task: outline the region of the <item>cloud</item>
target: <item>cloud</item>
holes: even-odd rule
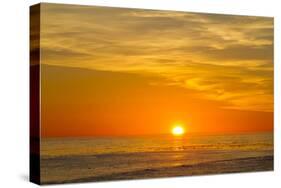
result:
[[[84,6],[78,6],[47,4],[42,4],[41,45],[44,57],[43,64],[83,68],[107,71],[126,72],[131,72],[143,75],[155,75],[163,77],[165,82],[155,82],[155,84],[177,85],[187,89],[192,89],[201,92],[199,97],[228,102],[227,108],[273,111],[273,19],[265,17],[239,16],[162,11]]]
[[[67,59],[74,59],[78,60],[80,58],[85,58],[89,56],[89,54],[84,53],[76,51],[78,50],[73,50],[65,48],[42,48],[41,51],[43,59],[48,59],[50,61],[55,60],[53,61],[58,61],[62,59],[64,60]]]
[[[206,56],[206,57],[216,61],[223,61],[228,60],[228,61],[249,60],[265,60],[272,61],[273,53],[273,46],[271,45],[261,45],[257,46],[245,45],[230,45],[230,46],[220,49],[213,47],[208,46],[204,47],[204,46],[183,47],[173,50],[185,52],[186,51],[191,51],[194,53],[198,53],[199,56]]]

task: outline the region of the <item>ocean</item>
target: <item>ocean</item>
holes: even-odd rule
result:
[[[63,137],[59,138],[42,138],[41,143],[41,180],[42,184],[64,183],[76,182],[93,181],[136,179],[167,177],[199,175],[226,173],[264,171],[273,170],[273,133],[254,133],[252,134],[201,135],[172,136],[168,135],[145,136],[125,137],[95,137],[67,138]]]

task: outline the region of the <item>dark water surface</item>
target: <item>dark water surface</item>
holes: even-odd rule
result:
[[[103,137],[81,138],[44,138],[41,142],[41,176],[43,184],[111,180],[134,179],[164,177],[211,174],[224,173],[239,172],[262,171],[273,170],[273,133],[255,133],[257,134],[223,135],[216,136],[214,135],[188,136],[182,137],[160,136],[128,137]]]

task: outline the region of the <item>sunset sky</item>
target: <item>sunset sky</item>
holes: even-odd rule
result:
[[[41,79],[42,83],[41,98],[42,109],[41,118],[41,134],[48,137],[55,136],[85,136],[159,134],[165,134],[170,132],[172,126],[177,123],[184,125],[187,133],[226,133],[268,131],[272,131],[273,127],[273,19],[264,17],[234,16],[166,11],[155,11],[149,10],[51,4],[41,4]]]

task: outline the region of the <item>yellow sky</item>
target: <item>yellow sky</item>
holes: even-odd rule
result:
[[[175,84],[184,87],[204,92],[208,92],[206,97],[216,100],[226,100],[230,102],[228,108],[238,108],[267,111],[272,111],[273,73],[273,18],[237,16],[232,16],[163,11],[107,8],[86,6],[70,6],[45,4],[42,8],[44,15],[42,19],[42,37],[41,46],[46,59],[43,63],[53,65],[80,67],[98,70],[104,70],[128,72],[136,72],[140,74],[158,74],[168,79],[167,84]]]
[[[147,78],[158,78],[148,80],[150,86],[159,86],[176,87],[188,92],[192,92],[196,99],[207,101],[217,102],[220,109],[256,111],[261,112],[273,112],[273,19],[264,17],[234,16],[166,11],[159,11],[135,9],[111,8],[88,6],[77,6],[53,4],[43,4],[41,8],[41,35],[42,63],[48,65],[79,68],[97,71],[104,71],[133,74]]]

